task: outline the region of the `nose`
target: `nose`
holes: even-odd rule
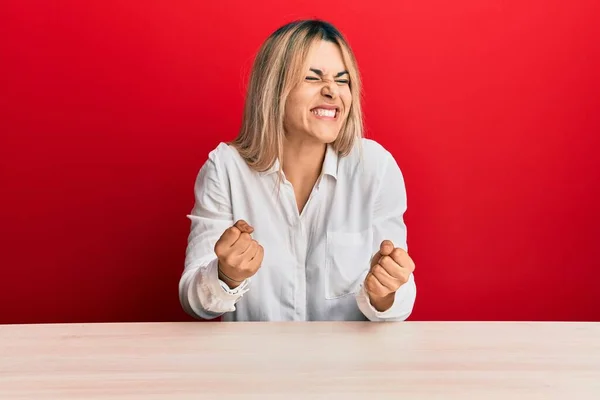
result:
[[[331,82],[327,81],[325,85],[323,85],[321,92],[322,95],[331,99],[335,99],[338,95],[338,88],[335,82]]]

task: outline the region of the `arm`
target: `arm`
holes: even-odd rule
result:
[[[407,231],[403,217],[407,207],[407,200],[404,179],[400,169],[391,154],[387,152],[387,158],[384,171],[379,184],[379,190],[375,200],[373,227],[373,253],[377,254],[383,241],[390,240],[394,245],[407,251]],[[416,285],[412,272],[407,281],[388,299],[378,300],[377,304],[372,304],[364,284],[356,297],[358,307],[370,321],[401,321],[406,320],[412,311],[416,297]]]
[[[191,213],[188,217],[191,221],[191,228],[187,245],[184,270],[179,283],[179,296],[182,307],[188,314],[196,318],[212,319],[235,309],[235,304],[248,289],[248,283],[247,279],[232,291],[219,277],[218,262],[214,248],[217,241],[221,236],[233,223],[230,198],[221,175],[220,166],[212,152],[208,159],[199,172],[194,187],[195,204]]]

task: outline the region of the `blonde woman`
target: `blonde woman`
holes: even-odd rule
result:
[[[295,21],[278,29],[265,41],[256,58],[251,74],[241,129],[233,143],[222,143],[210,153],[195,182],[195,204],[190,216],[191,224],[184,269],[179,286],[180,301],[185,311],[196,318],[211,319],[221,316],[224,321],[283,321],[340,320],[403,321],[410,315],[415,301],[416,289],[413,273],[415,266],[407,251],[406,229],[403,217],[407,204],[403,175],[392,155],[376,142],[363,138],[359,75],[354,56],[346,40],[334,26],[322,20]]]

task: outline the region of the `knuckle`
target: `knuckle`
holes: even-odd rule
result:
[[[392,253],[395,257],[399,257],[403,255],[405,252],[404,250],[400,248],[396,248]]]
[[[253,266],[254,262],[250,257],[246,257],[243,261],[240,262],[240,268],[245,269],[243,270],[249,271],[253,269]]]
[[[220,256],[224,256],[228,247],[228,246],[222,239],[215,244],[214,250],[216,254]]]
[[[240,265],[239,264],[231,255],[224,257],[224,260],[226,264],[232,267],[236,268]]]
[[[240,237],[245,241],[250,240],[251,238],[250,234],[246,232],[242,232]]]

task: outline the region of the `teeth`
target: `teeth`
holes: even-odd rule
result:
[[[319,107],[318,109],[314,109],[312,112],[316,115],[318,116],[322,116],[334,118],[336,114],[336,110],[320,109]]]

